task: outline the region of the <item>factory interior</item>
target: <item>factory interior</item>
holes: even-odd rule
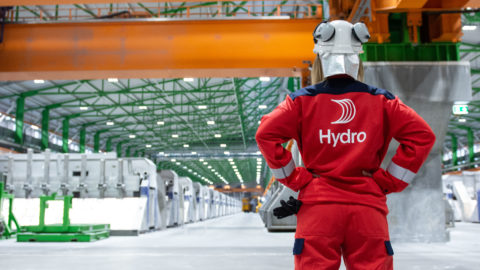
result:
[[[273,213],[281,202],[299,194],[276,180],[254,138],[263,116],[275,109],[289,94],[312,84],[312,67],[316,58],[312,33],[322,21],[342,20],[365,23],[370,34],[368,42],[362,44],[363,82],[389,91],[418,113],[433,130],[436,140],[430,154],[412,182],[404,191],[387,195],[389,233],[394,251],[393,264],[395,269],[446,269],[467,270],[480,269],[480,94],[480,0],[281,0],[277,1],[121,0],[0,0],[0,270],[161,269],[192,269],[201,270],[239,269],[281,270],[294,269],[293,249],[297,222],[295,214],[279,220]],[[298,168],[304,165],[297,142],[292,139],[284,144]],[[393,140],[381,167],[387,167],[399,144]],[[339,269],[347,269],[343,260]]]

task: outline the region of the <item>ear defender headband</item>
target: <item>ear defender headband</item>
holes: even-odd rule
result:
[[[325,21],[317,25],[313,33],[314,41],[314,43],[317,44],[318,40],[325,42],[333,38],[334,34],[335,34],[335,30],[334,26],[329,23]]]
[[[318,25],[313,32],[314,42],[316,45],[320,39],[321,42],[326,42],[330,40],[334,37],[335,33],[335,27],[328,22],[324,21]],[[362,44],[366,42],[370,39],[370,35],[366,26],[364,23],[359,22],[354,24],[352,28],[352,34],[355,38],[357,40]]]
[[[362,44],[367,42],[370,38],[371,37],[368,31],[368,29],[364,23],[359,22],[354,24],[352,30],[353,35],[356,39],[362,43]]]

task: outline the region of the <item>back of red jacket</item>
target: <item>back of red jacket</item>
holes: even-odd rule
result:
[[[389,92],[348,78],[331,78],[319,84],[307,87],[290,94],[278,107],[262,118],[256,137],[258,145],[276,179],[295,191],[300,190],[299,199],[306,203],[351,203],[369,205],[387,213],[385,194],[401,191],[411,182],[428,155],[435,141],[435,136],[426,122],[414,111]],[[296,167],[290,153],[283,148],[281,144],[291,139],[296,139],[305,167]],[[400,144],[395,155],[385,171],[380,166],[392,137],[396,139]]]

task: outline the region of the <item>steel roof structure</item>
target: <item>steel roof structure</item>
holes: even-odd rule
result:
[[[24,121],[41,127],[44,114],[48,110],[48,118],[50,130],[68,132],[72,140],[77,141],[85,140],[85,145],[93,151],[116,151],[121,156],[146,156],[159,161],[168,161],[172,158],[183,159],[202,158],[207,159],[236,157],[239,170],[244,174],[243,178],[248,182],[255,181],[255,170],[257,151],[254,135],[262,115],[272,110],[289,91],[287,87],[290,79],[291,88],[298,80],[283,78],[214,78],[196,79],[182,78],[169,80],[161,79],[89,80],[69,81],[46,81],[40,84],[29,81],[3,83],[0,87],[0,111],[6,112],[21,99],[24,103]],[[238,181],[238,177],[229,177],[221,162],[211,162],[218,172],[223,172],[226,179]],[[197,172],[202,172],[201,168],[195,168],[199,160],[190,162]]]

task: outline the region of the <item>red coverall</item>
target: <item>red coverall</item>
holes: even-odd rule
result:
[[[291,94],[269,114],[263,116],[256,135],[258,145],[276,179],[294,191],[300,191],[299,198],[303,203],[297,215],[297,227],[294,247],[295,269],[338,269],[342,252],[347,269],[393,269],[392,259],[393,251],[390,244],[386,216],[388,212],[385,195],[392,192],[399,192],[406,188],[426,159],[435,141],[435,136],[428,124],[413,110],[405,105],[396,97],[387,91],[348,78],[331,78],[321,83],[304,88]],[[295,167],[291,154],[280,145],[291,139],[295,139],[306,167]],[[379,168],[393,137],[401,144],[386,170]],[[365,176],[363,171],[370,172],[373,176]]]

